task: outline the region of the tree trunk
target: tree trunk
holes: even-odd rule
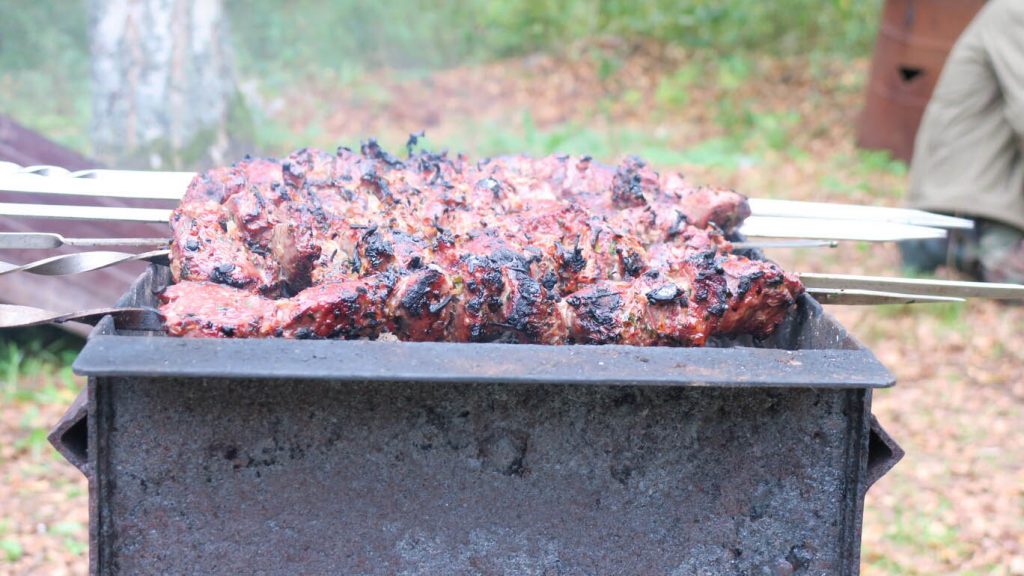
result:
[[[221,0],[90,0],[93,104],[92,136],[96,154],[111,165],[170,169],[195,168],[228,162],[232,118],[241,108],[228,46],[226,21]]]

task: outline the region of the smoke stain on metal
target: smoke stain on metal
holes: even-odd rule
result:
[[[90,478],[91,571],[95,574],[237,573],[426,574],[858,574],[863,494],[900,457],[900,450],[870,416],[871,388],[891,385],[891,375],[811,301],[806,301],[768,349],[741,347],[694,350],[617,347],[545,347],[361,342],[203,341],[116,333],[109,322],[100,323],[75,368],[89,374],[87,474]],[[150,302],[164,272],[153,268],[121,304]],[[837,342],[840,349],[814,348],[824,342]]]

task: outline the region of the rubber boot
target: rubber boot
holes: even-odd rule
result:
[[[982,279],[989,282],[998,282],[1024,284],[1024,232],[1011,226],[995,222],[988,221],[981,224],[980,235],[980,251],[981,273]]]

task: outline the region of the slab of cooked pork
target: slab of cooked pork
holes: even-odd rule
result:
[[[197,175],[172,217],[171,267],[175,283],[161,295],[167,328],[171,335],[219,337],[373,338],[389,332],[404,340],[469,342],[508,341],[552,344],[595,343],[700,346],[712,335],[770,335],[803,290],[798,280],[774,264],[734,255],[726,238],[750,213],[745,197],[732,191],[695,186],[676,174],[660,175],[633,157],[612,168],[582,156],[508,157],[471,162],[467,158],[421,152],[401,161],[370,141],[358,153],[342,147],[335,155],[305,148],[283,160],[249,159]]]

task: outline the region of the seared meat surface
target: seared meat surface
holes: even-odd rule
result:
[[[217,337],[373,338],[389,332],[404,340],[477,342],[497,340],[554,344],[591,343],[700,346],[715,334],[770,335],[803,290],[798,280],[769,262],[755,261],[732,254],[725,237],[751,213],[745,198],[735,192],[695,186],[676,174],[661,175],[633,157],[612,168],[583,157],[508,157],[479,161],[422,152],[401,161],[370,141],[358,152],[342,148],[334,155],[304,148],[283,160],[249,159],[196,176],[172,218],[172,271],[175,282],[162,296],[168,332],[180,336]]]

